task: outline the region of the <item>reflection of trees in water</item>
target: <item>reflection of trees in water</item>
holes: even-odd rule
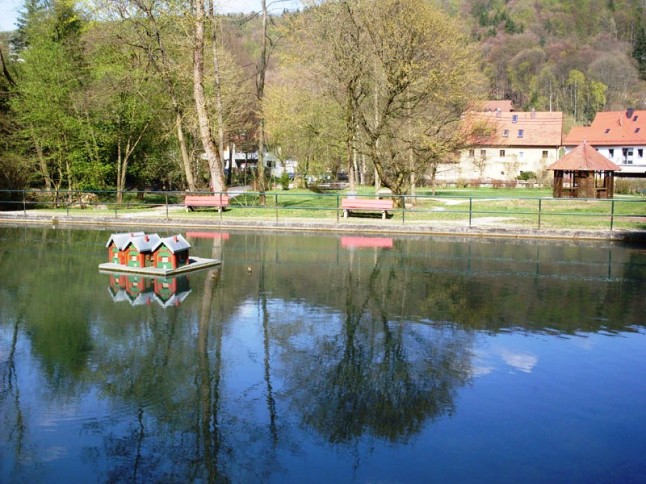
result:
[[[135,408],[135,414],[130,416],[128,427],[124,430],[113,422],[106,422],[104,427],[91,429],[104,436],[104,447],[88,454],[98,464],[106,460],[112,464],[105,479],[112,481],[184,481],[228,482],[226,472],[219,458],[223,447],[219,420],[222,338],[222,326],[213,318],[215,291],[220,281],[221,272],[219,267],[205,273],[201,301],[196,306],[196,315],[172,308],[160,312],[156,307],[145,307],[146,318],[132,328],[132,334],[120,334],[118,340],[113,340],[106,335],[96,336],[103,347],[98,349],[96,366],[102,374],[95,374],[93,378],[102,385],[102,391],[114,401],[123,401],[127,408]],[[221,252],[220,240],[214,240],[213,254]]]
[[[18,463],[24,458],[25,448],[24,441],[26,432],[25,421],[22,410],[15,361],[19,330],[19,318],[14,321],[9,351],[5,361],[0,362],[0,412],[2,425],[0,434],[3,441],[0,448],[12,448],[14,452],[13,458],[9,459],[5,457],[3,466],[11,462]]]
[[[382,272],[382,257],[379,256],[369,274],[364,288],[360,270],[351,261],[347,273],[345,315],[342,329],[336,334],[320,336],[311,341],[307,349],[299,352],[299,360],[289,363],[292,371],[289,391],[295,410],[303,415],[303,420],[331,442],[344,442],[369,434],[394,441],[414,435],[427,420],[436,418],[453,410],[455,390],[469,381],[471,334],[451,326],[437,328],[393,319],[392,313],[400,309],[407,290],[394,288],[395,275],[392,270]],[[290,358],[297,351],[289,351]]]

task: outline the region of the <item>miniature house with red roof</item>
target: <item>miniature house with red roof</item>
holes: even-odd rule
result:
[[[566,197],[581,198],[612,198],[614,194],[614,172],[619,171],[619,167],[584,141],[573,150],[562,157],[547,169],[554,171],[553,197],[558,198]]]

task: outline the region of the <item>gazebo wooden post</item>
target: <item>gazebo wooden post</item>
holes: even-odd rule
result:
[[[563,194],[563,190],[564,174],[562,170],[555,170],[554,174],[553,191],[553,198],[562,198]]]

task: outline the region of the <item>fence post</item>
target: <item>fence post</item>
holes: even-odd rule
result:
[[[22,190],[23,211],[24,215],[25,217],[26,215],[26,191],[24,190]]]
[[[278,221],[278,193],[276,193],[274,194],[275,204],[275,218],[276,224]]]
[[[219,200],[220,206],[218,210],[219,214],[220,224],[222,223],[223,219],[223,213],[225,208],[222,204],[222,192],[220,192],[219,195]]]
[[[473,199],[471,195],[469,198],[469,227],[473,226],[472,225],[472,203]]]
[[[168,201],[168,193],[165,193],[165,202],[166,216],[166,220],[169,220],[169,216]]]
[[[400,195],[402,208],[402,224],[406,223],[405,222],[405,214],[406,210],[405,199],[405,195]]]
[[[543,199],[539,198],[538,211],[538,228],[540,231],[541,227],[541,223],[542,209],[542,200]]]
[[[615,204],[615,201],[614,198],[611,202],[611,206],[610,223],[610,231],[613,231],[614,223]]]
[[[118,192],[119,194],[118,189],[115,193],[115,204],[114,206],[115,218],[118,218]]]
[[[337,192],[336,199],[336,219],[337,225],[339,222],[339,214],[340,200],[340,196]]]

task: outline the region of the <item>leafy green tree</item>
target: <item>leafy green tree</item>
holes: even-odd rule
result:
[[[71,189],[78,188],[79,174],[85,171],[82,166],[86,159],[85,148],[77,134],[83,127],[82,115],[79,111],[79,95],[87,81],[87,67],[84,62],[81,36],[83,22],[70,2],[65,0],[51,4],[47,10],[39,11],[37,15],[29,16],[24,28],[24,41],[29,47],[20,53],[22,62],[17,78],[17,95],[10,101],[21,127],[20,135],[23,139],[25,152],[34,154],[38,164],[33,168],[39,175],[41,184],[59,189],[63,186]]]
[[[160,140],[163,136],[160,120],[163,114],[162,101],[159,94],[163,89],[157,77],[151,74],[146,58],[137,55],[137,50],[123,43],[113,42],[119,32],[100,33],[95,31],[94,36],[102,41],[94,43],[92,60],[93,64],[100,67],[93,72],[92,82],[87,91],[89,121],[86,134],[86,142],[95,157],[95,166],[104,166],[114,178],[111,184],[117,188],[117,202],[121,202],[128,175],[136,181],[134,174],[141,170],[129,168],[134,161],[141,163],[166,147],[166,143],[160,143],[157,149],[153,139]],[[121,25],[113,25],[103,29],[108,31],[112,28],[120,29]]]
[[[339,171],[344,152],[342,115],[337,104],[302,85],[298,78],[286,76],[283,84],[269,87],[264,100],[263,108],[269,144],[280,150],[280,154],[283,159],[291,158],[299,160],[298,171],[300,179],[306,181],[309,175],[321,175],[326,172],[335,172]]]

